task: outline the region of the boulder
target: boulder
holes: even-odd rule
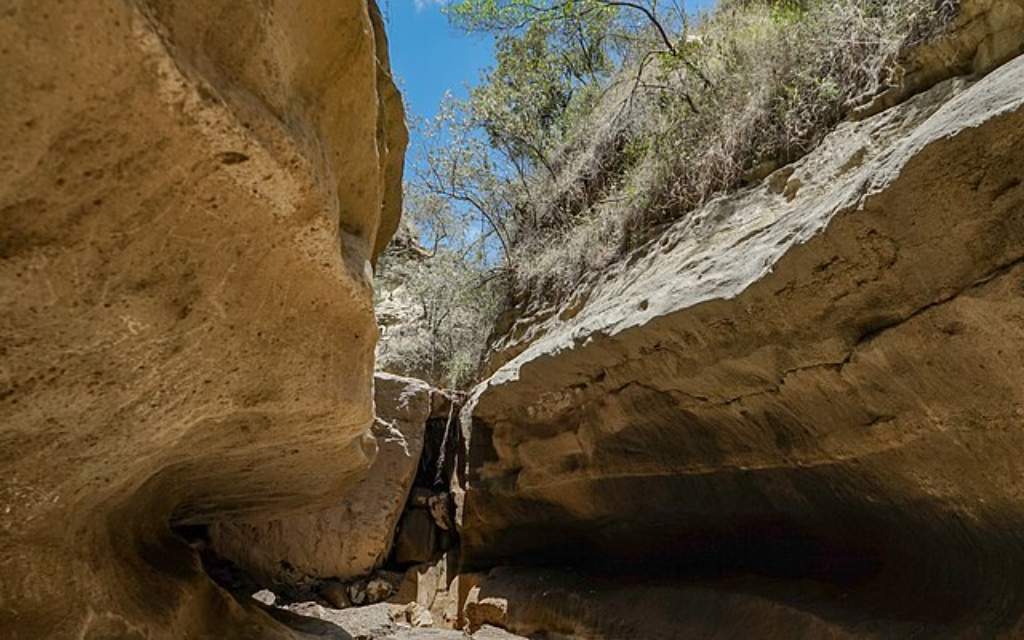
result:
[[[391,583],[386,580],[379,578],[374,578],[367,581],[366,591],[368,603],[377,603],[385,601],[392,595],[394,588]]]
[[[507,599],[503,597],[482,595],[479,585],[471,589],[464,604],[463,613],[467,623],[467,627],[470,632],[477,630],[487,624],[504,628],[509,625],[508,612],[509,604]],[[539,630],[544,631],[550,630],[550,628],[540,627]]]
[[[433,604],[439,590],[446,588],[446,563],[442,560],[436,563],[424,563],[412,566],[405,573],[396,593],[390,601],[399,604],[415,602],[421,606],[429,609]]]
[[[406,624],[412,627],[432,627],[434,624],[433,618],[429,610],[416,602],[410,602],[401,609],[396,612],[396,621],[402,624]]]
[[[6,4],[0,15],[0,218],[0,353],[0,636],[15,640],[45,638],[290,638],[255,603],[241,605],[215,586],[201,570],[195,550],[175,536],[171,527],[200,527],[226,517],[268,518],[313,504],[329,504],[359,481],[372,460],[372,371],[376,335],[371,286],[371,264],[398,223],[405,136],[401,102],[390,77],[382,21],[373,2],[244,2],[148,0],[43,0]]]
[[[437,529],[433,518],[427,509],[419,508],[412,508],[405,511],[400,521],[395,544],[395,561],[400,564],[421,563],[432,560],[437,544]]]
[[[319,585],[317,591],[319,596],[333,608],[338,609],[349,608],[352,604],[351,599],[348,593],[348,589],[346,584],[340,581],[334,580],[328,580]]]
[[[389,601],[396,604],[415,603],[431,612],[435,626],[454,627],[458,616],[458,586],[455,582],[458,578],[456,571],[457,557],[455,553],[444,553],[436,562],[418,564],[410,567],[405,573],[395,593]]]
[[[252,598],[257,601],[268,606],[273,606],[277,599],[277,595],[267,589],[262,589],[253,594]]]
[[[746,574],[778,577],[767,597],[800,606],[800,586],[817,581],[831,585],[839,619],[925,621],[923,635],[1011,637],[1024,606],[1024,294],[1024,58],[1015,58],[981,79],[949,79],[893,108],[836,128],[815,151],[754,187],[713,201],[682,218],[623,263],[587,282],[564,307],[520,322],[516,334],[502,342],[514,355],[474,392],[461,415],[468,453],[457,503],[464,562],[469,569],[525,559],[621,572],[696,576]],[[694,637],[717,637],[714,625],[735,610],[724,607],[691,632]]]
[[[236,520],[218,522],[210,528],[213,551],[238,565],[266,584],[295,584],[311,579],[335,578],[345,580],[368,575],[388,558],[397,525],[407,501],[420,460],[426,423],[431,411],[431,388],[422,381],[379,373],[374,377],[376,418],[373,427],[378,453],[366,477],[347,494],[328,508],[309,513],[297,513],[285,518],[259,522]]]

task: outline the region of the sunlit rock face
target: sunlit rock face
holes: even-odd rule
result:
[[[799,584],[818,583],[832,609],[815,613],[887,633],[964,634],[1023,633],[1024,576],[1024,58],[1016,58],[982,78],[952,78],[875,115],[841,125],[810,155],[739,194],[718,199],[684,218],[613,271],[593,279],[561,311],[521,322],[505,344],[510,360],[476,390],[462,417],[468,452],[460,504],[464,558],[471,567],[545,561],[623,573],[695,576],[767,575],[771,586],[719,585],[804,607]],[[742,610],[722,604],[686,628],[703,637],[717,637],[714,625]]]
[[[400,100],[390,79],[384,37],[376,7],[361,0],[330,2],[245,2],[146,0],[44,1],[9,5],[0,16],[0,212],[0,296],[3,302],[0,386],[0,636],[7,638],[95,638],[276,637],[285,633],[261,613],[245,610],[208,582],[191,550],[171,534],[170,525],[202,524],[227,515],[269,515],[332,499],[358,481],[374,453],[371,439],[373,354],[376,337],[370,282],[371,262],[397,225],[405,132]]]

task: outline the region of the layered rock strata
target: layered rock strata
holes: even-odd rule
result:
[[[376,333],[370,283],[371,263],[397,225],[405,133],[401,103],[390,78],[381,19],[365,1],[260,3],[85,0],[69,3],[46,1],[12,4],[0,14],[0,172],[0,258],[2,367],[0,371],[0,633],[6,639],[85,638],[285,637],[287,633],[263,614],[241,607],[208,580],[192,550],[172,535],[171,525],[202,525],[227,516],[267,517],[331,500],[357,483],[372,459],[372,370]]]
[[[956,11],[942,36],[927,38],[906,52],[899,64],[895,66],[894,78],[889,78],[890,85],[853,110],[852,117],[856,119],[872,115],[902,102],[911,96],[951,77],[966,75],[982,76],[1024,52],[1024,0],[958,0],[958,2],[936,3],[935,12]]]
[[[511,359],[475,391],[462,415],[468,448],[459,508],[464,559],[469,566],[551,561],[615,573],[701,580],[741,574],[825,587],[843,620],[887,620],[890,636],[917,620],[935,635],[1024,633],[1024,395],[1024,58],[1016,58],[982,79],[951,79],[875,116],[841,125],[811,154],[742,193],[718,199],[681,220],[629,260],[583,287],[558,313],[520,322],[506,343]],[[714,631],[731,609],[723,606],[689,629],[702,637],[735,637]],[[813,607],[799,591],[774,590],[765,596],[800,612]]]

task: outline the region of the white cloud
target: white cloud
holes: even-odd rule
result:
[[[415,7],[418,12],[422,11],[431,6],[440,6],[444,4],[445,0],[413,0]]]

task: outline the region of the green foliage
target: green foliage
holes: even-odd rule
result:
[[[492,31],[498,36],[495,50],[496,64],[481,79],[464,108],[465,120],[460,124],[483,131],[493,149],[522,172],[539,169],[552,173],[551,158],[575,123],[584,117],[595,101],[595,88],[608,81],[614,69],[614,41],[610,34],[616,12],[613,7],[594,0],[581,0],[558,3],[536,4],[522,0],[462,0],[447,7],[452,20],[467,29]]]
[[[508,300],[556,300],[645,240],[661,225],[684,216],[713,197],[763,175],[763,169],[793,161],[813,148],[857,103],[889,87],[902,49],[936,31],[951,14],[936,9],[935,0],[719,0],[717,9],[693,22],[672,3],[649,0],[455,0],[446,8],[453,23],[465,29],[489,31],[496,36],[496,60],[466,100],[447,99],[438,117],[422,125],[423,148],[409,187],[407,214],[416,220],[415,236],[427,245],[429,258],[401,252],[386,256],[382,277],[406,288],[421,310],[423,333],[399,347],[405,360],[455,384],[471,383],[484,353],[489,325]]]
[[[591,18],[605,19],[616,14],[616,7],[601,0],[457,0],[447,6],[446,10],[453,23],[464,29],[472,31],[503,32],[512,32],[523,29],[526,25],[568,23],[570,31],[575,28],[574,22],[581,22]]]
[[[430,256],[416,256],[394,252],[385,255],[379,267],[376,286],[387,295],[403,297],[410,314],[404,327],[397,327],[393,336],[384,335],[380,361],[380,367],[399,373],[421,377],[437,384],[453,388],[464,388],[476,380],[484,347],[498,306],[500,292],[495,282],[486,280],[485,273],[454,250],[442,249]]]
[[[716,10],[672,39],[674,51],[657,48],[651,39],[641,40],[624,61],[605,96],[571,137],[581,143],[563,150],[558,163],[570,173],[553,182],[563,195],[553,202],[585,201],[584,207],[546,206],[537,216],[543,223],[519,235],[530,240],[516,243],[516,288],[547,299],[569,291],[582,279],[646,240],[660,225],[685,215],[718,194],[739,188],[764,166],[781,166],[807,153],[860,101],[887,88],[902,49],[940,27],[950,14],[937,11],[932,0],[722,0]],[[576,266],[567,266],[557,256],[571,257],[563,248],[571,246]],[[591,230],[595,217],[602,219],[603,234],[595,235]]]
[[[476,227],[474,217],[458,210],[457,202],[410,182],[405,193],[404,227],[378,262],[375,283],[378,311],[384,330],[378,353],[378,366],[392,372],[419,377],[444,386],[462,388],[475,381],[489,332],[503,296],[503,282],[489,266],[487,233]]]
[[[780,0],[771,4],[770,11],[770,15],[772,22],[782,27],[796,24],[805,17],[806,9],[803,2],[799,2],[794,0]]]

